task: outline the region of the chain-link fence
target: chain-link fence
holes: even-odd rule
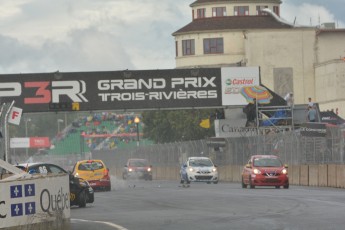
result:
[[[207,140],[203,140],[184,142],[180,142],[147,146],[141,146],[131,149],[122,150],[118,149],[110,151],[93,151],[91,155],[95,158],[100,158],[105,160],[115,166],[124,166],[128,158],[147,158],[153,165],[162,166],[178,166],[190,156],[205,156],[210,157],[218,166],[227,165],[244,165],[252,154],[261,154],[265,155],[272,154],[280,156],[284,162],[292,165],[309,164],[344,164],[344,138],[341,129],[336,127],[327,128],[327,133],[326,137],[308,137],[302,136],[297,132],[288,132],[246,137],[230,138],[225,138],[225,146],[221,147],[211,147],[207,145]]]
[[[74,163],[78,160],[83,159],[96,158],[104,160],[109,167],[123,167],[129,158],[147,158],[153,166],[180,166],[189,156],[205,156],[210,157],[218,166],[231,165],[244,165],[251,155],[258,154],[272,154],[280,156],[283,162],[291,165],[314,164],[344,164],[344,138],[343,131],[337,127],[327,127],[327,132],[326,137],[308,137],[302,136],[297,132],[292,132],[275,133],[263,135],[232,138],[224,138],[225,144],[221,147],[208,146],[208,140],[202,140],[151,145],[136,146],[131,148],[107,150],[93,150],[92,153],[77,153],[66,155],[52,155],[31,157],[29,161],[46,161],[58,164],[67,169],[71,169]],[[26,162],[27,160],[15,158],[14,163]]]

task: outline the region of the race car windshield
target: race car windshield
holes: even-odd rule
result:
[[[147,160],[133,160],[135,161],[130,161],[129,164],[129,166],[140,167],[145,167],[149,165]]]
[[[82,163],[78,166],[78,170],[85,171],[91,171],[101,169],[103,168],[103,164],[99,162],[94,162],[90,163]]]
[[[194,160],[190,160],[189,163],[190,166],[199,167],[212,167],[213,165],[212,161],[208,159],[192,159]]]
[[[275,158],[255,158],[254,161],[254,166],[259,167],[281,167],[282,165],[281,161],[279,159]]]

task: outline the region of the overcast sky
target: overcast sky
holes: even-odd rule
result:
[[[0,0],[0,74],[21,73],[53,72],[98,71],[108,71],[130,69],[134,70],[157,69],[170,69],[175,68],[175,47],[172,33],[191,22],[191,9],[189,5],[195,0],[51,0]],[[338,28],[345,28],[344,0],[283,0],[281,7],[281,16],[287,21],[305,25],[316,25],[327,22],[335,22]]]

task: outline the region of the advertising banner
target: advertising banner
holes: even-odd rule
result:
[[[303,123],[300,128],[300,132],[302,136],[311,137],[325,137],[326,135],[326,124],[324,123],[319,123],[309,122],[307,123]]]
[[[215,129],[216,137],[240,137],[257,135],[258,131],[256,127],[245,127],[246,121],[246,119],[223,119],[221,120],[216,120],[214,121],[215,125]]]
[[[30,142],[29,138],[10,138],[10,148],[29,148],[30,146]]]
[[[51,145],[49,137],[30,137],[30,148],[49,148]]]
[[[79,111],[145,109],[184,108],[211,107],[221,106],[221,68],[201,68],[198,69],[143,70],[139,71],[126,70],[122,71],[96,72],[85,72],[21,74],[0,75],[0,99],[5,102],[14,100],[17,106],[23,109],[23,113],[34,112],[61,111],[77,110]]]
[[[10,148],[49,148],[51,145],[49,137],[30,137],[26,138],[10,138]]]
[[[246,105],[249,103],[246,99],[241,93],[241,89],[244,87],[260,85],[260,71],[259,67],[229,67],[225,68],[222,68],[221,76],[222,76],[222,106],[233,105]]]

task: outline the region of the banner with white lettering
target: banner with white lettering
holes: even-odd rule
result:
[[[57,110],[61,109],[65,111],[75,109],[79,111],[143,109],[186,108],[209,107],[221,106],[221,68],[202,68],[198,69],[145,70],[137,71],[127,70],[125,71],[83,72],[24,74],[20,74],[0,75],[0,99],[3,101],[10,101],[15,100],[17,105],[23,108],[24,112],[45,112],[52,109]]]
[[[310,122],[306,123],[303,123],[300,128],[300,132],[302,136],[311,137],[325,137],[327,132],[326,128],[326,124],[324,123],[319,123]]]

